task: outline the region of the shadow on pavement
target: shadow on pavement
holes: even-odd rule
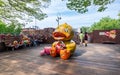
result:
[[[72,57],[77,57],[82,55],[87,51],[83,50],[78,50],[80,49],[76,50]]]

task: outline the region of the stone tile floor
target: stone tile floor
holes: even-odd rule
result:
[[[36,47],[27,48],[13,51],[0,52],[0,75],[120,75],[120,45],[114,44],[88,44],[88,47],[81,47],[77,45],[76,51],[75,52],[73,56],[68,60],[63,60],[58,57],[54,58],[50,56],[41,56],[39,55],[40,51],[41,50],[46,46],[51,46],[51,44],[41,44],[40,46]]]

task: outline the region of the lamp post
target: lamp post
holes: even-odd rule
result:
[[[57,21],[59,27],[59,20],[63,19],[62,18],[58,16],[57,17],[56,21]]]

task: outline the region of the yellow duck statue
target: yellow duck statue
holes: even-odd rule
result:
[[[50,51],[50,55],[53,57],[60,56],[60,58],[65,60],[69,59],[71,55],[73,55],[74,52],[76,48],[76,43],[72,40],[74,33],[72,27],[66,23],[59,25],[55,30],[52,35],[54,36],[52,37],[56,40],[52,45],[52,47]]]

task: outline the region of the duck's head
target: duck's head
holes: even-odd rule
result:
[[[74,34],[71,26],[66,23],[59,25],[55,30],[53,33],[53,38],[56,40],[63,40],[61,41],[71,40]]]

